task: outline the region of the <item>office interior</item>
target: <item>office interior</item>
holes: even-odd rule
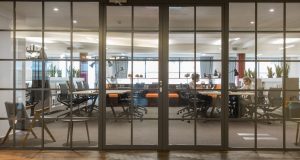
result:
[[[101,148],[147,148],[158,149],[162,147],[179,149],[193,147],[264,149],[299,149],[300,103],[299,99],[300,33],[300,3],[282,2],[249,2],[245,3],[229,2],[227,9],[225,3],[204,5],[199,4],[167,5],[121,5],[112,3],[69,1],[0,1],[0,7],[0,144],[0,148],[57,148],[61,149],[78,148],[96,149]],[[244,88],[244,77],[251,80],[249,88]],[[228,16],[223,14],[229,12]]]

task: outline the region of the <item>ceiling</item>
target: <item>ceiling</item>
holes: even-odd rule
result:
[[[107,29],[109,30],[107,34],[106,47],[108,55],[114,56],[119,55],[131,55],[132,51],[136,57],[158,57],[158,33],[159,21],[158,17],[159,13],[158,7],[152,7],[144,6],[134,7],[134,22],[132,23],[131,12],[133,10],[128,6],[119,6],[115,7],[107,7]],[[194,33],[190,32],[196,27],[197,30],[211,30],[216,32],[199,32],[196,35],[196,52],[203,55],[221,56],[221,32],[217,32],[221,29],[221,7],[196,7],[196,22],[194,27],[194,7],[170,7],[169,14],[170,19],[169,24],[170,28],[169,42],[170,56],[178,57],[183,56],[193,56],[194,50]],[[243,53],[250,57],[255,55],[255,36],[254,32],[243,33],[234,31],[254,31],[255,25],[255,8],[254,3],[230,3],[230,31],[231,29],[229,43],[230,54]],[[99,40],[97,31],[99,23],[98,18],[98,3],[73,2],[73,25],[75,30],[94,30],[97,32],[74,32],[73,39],[74,53],[86,52],[93,56],[98,54],[98,44]],[[283,31],[283,3],[258,3],[257,14],[258,31],[274,31],[278,32]],[[71,25],[70,18],[70,3],[66,2],[45,2],[45,30],[69,30]],[[17,29],[41,29],[42,25],[41,2],[16,2],[16,23]],[[258,36],[257,47],[259,56],[272,57],[282,57],[283,53],[283,33],[264,33],[258,32]],[[69,54],[70,40],[70,32],[45,32],[45,48],[48,55],[55,57],[65,54]],[[300,4],[292,3],[294,4],[287,3],[287,30],[300,31]],[[0,29],[7,29],[12,27],[12,3],[8,2],[0,2]],[[287,34],[286,45],[288,56],[298,57],[300,46],[300,33]],[[41,44],[41,32],[31,32],[17,32],[16,37],[21,40],[26,40],[26,45],[35,44]],[[133,34],[133,52],[131,47],[131,36],[130,31],[133,23],[134,30],[140,31]],[[273,8],[273,12],[269,11]]]

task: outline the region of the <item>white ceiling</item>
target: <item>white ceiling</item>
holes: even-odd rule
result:
[[[115,32],[112,30],[126,30],[131,29],[131,7],[122,6],[120,7],[107,7],[107,28],[112,31],[107,33],[107,53],[111,55],[131,55],[131,34],[123,32]],[[283,4],[279,3],[258,3],[258,28],[261,32],[265,30],[272,31],[282,31],[283,18],[282,14],[283,10]],[[45,29],[70,29],[70,7],[69,3],[63,2],[45,2]],[[232,3],[230,6],[230,30],[243,30],[254,31],[255,24],[250,23],[251,21],[255,22],[255,11],[254,4],[246,3]],[[17,2],[17,29],[41,29],[42,18],[41,17],[41,2]],[[74,19],[78,22],[74,24],[74,29],[98,29],[98,3],[90,3],[74,2]],[[133,51],[136,56],[156,57],[158,52],[158,32],[143,32],[134,34],[134,49]],[[171,32],[169,36],[170,50],[170,55],[175,57],[180,56],[188,56],[194,54],[194,36],[193,32],[185,32],[179,33]],[[203,30],[221,30],[221,8],[217,7],[196,7],[196,28]],[[221,55],[221,34],[217,32],[205,32],[197,33],[196,46],[198,54],[219,56]],[[158,7],[134,7],[134,26],[135,30],[158,30]],[[172,7],[169,12],[170,16],[170,30],[194,30],[194,11],[193,7]],[[46,32],[45,37],[46,54],[57,56],[69,52],[68,47],[70,47],[70,33],[64,32]],[[283,44],[276,41],[283,41],[283,34],[258,34],[258,54],[262,56],[275,56],[282,57],[283,48]],[[230,54],[245,53],[249,56],[253,56],[255,49],[254,33],[242,33],[232,32],[230,35]],[[98,54],[98,44],[99,40],[97,32],[80,32],[73,34],[74,42],[75,52],[87,52],[91,55]],[[300,4],[287,4],[287,30],[300,30]],[[12,3],[0,2],[0,28],[4,29],[12,26]],[[300,34],[287,34],[287,55],[292,56],[298,56],[300,47]],[[32,43],[36,44],[41,43],[41,33],[27,32],[17,32],[17,38],[26,39],[28,45]],[[54,11],[53,8],[58,8],[58,11]],[[269,9],[274,9],[274,12],[270,12]]]

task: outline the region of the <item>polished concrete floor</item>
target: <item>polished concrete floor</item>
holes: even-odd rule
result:
[[[172,151],[168,152],[146,151],[58,151],[54,150],[48,151],[29,150],[25,151],[17,150],[0,150],[0,159],[3,160],[67,160],[242,160],[240,159],[247,160],[296,160],[300,159],[300,152],[298,151],[285,152],[279,151],[227,151],[214,151],[216,152],[208,151]]]

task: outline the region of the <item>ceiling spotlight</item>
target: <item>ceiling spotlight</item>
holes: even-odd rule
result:
[[[239,37],[232,39],[236,41],[239,40],[241,39]]]
[[[53,7],[53,11],[57,12],[58,10],[59,12],[59,9],[55,7],[54,9]]]
[[[73,23],[76,24],[77,24],[77,20],[73,20]]]
[[[272,8],[268,10],[270,11],[268,12],[272,12],[276,11]]]
[[[253,21],[251,21],[250,24],[255,24],[255,22]]]

